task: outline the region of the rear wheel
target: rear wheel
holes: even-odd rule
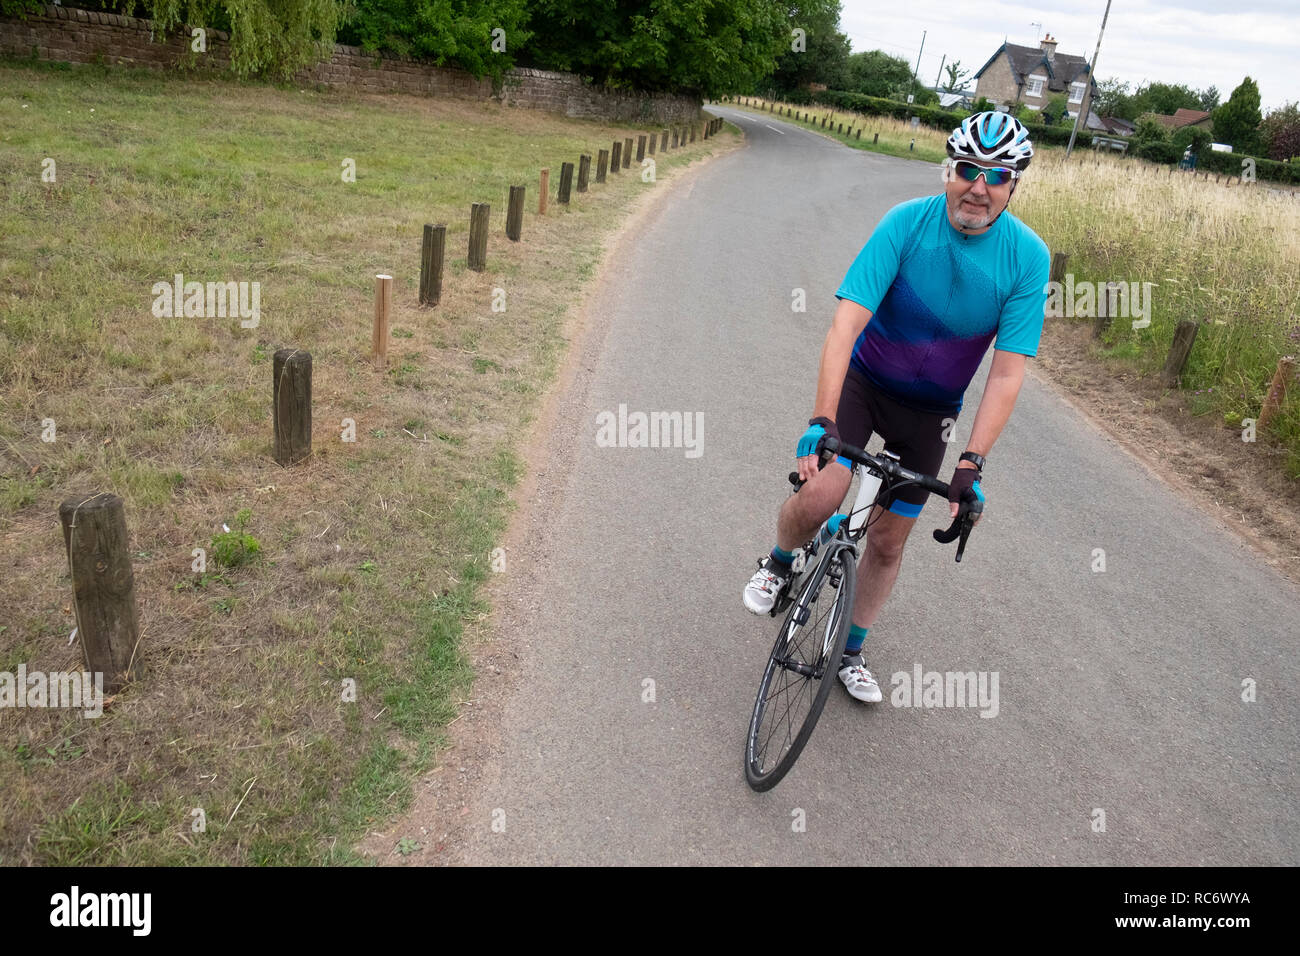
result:
[[[809,574],[784,619],[758,689],[746,744],[745,765],[746,780],[755,791],[765,791],[776,785],[791,768],[807,742],[824,707],[847,641],[854,595],[856,562],[851,548],[835,548],[828,545],[817,567]]]

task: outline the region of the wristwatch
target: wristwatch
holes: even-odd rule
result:
[[[984,457],[971,451],[965,451],[960,456],[959,461],[969,461],[973,463],[978,470],[982,472],[986,461]]]

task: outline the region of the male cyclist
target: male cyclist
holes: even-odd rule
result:
[[[886,213],[856,258],[836,294],[839,303],[823,345],[813,418],[797,445],[798,475],[807,483],[783,503],[777,523],[777,543],[743,591],[744,606],[756,614],[767,614],[790,579],[794,553],[843,502],[851,481],[851,462],[841,456],[819,470],[819,452],[827,435],[864,449],[874,431],[905,468],[932,476],[940,468],[966,390],[991,342],[996,351],[969,439],[950,481],[950,515],[955,518],[961,501],[985,500],[980,483],[985,460],[1013,410],[1023,379],[1026,357],[1035,355],[1043,324],[1049,268],[1048,247],[1032,230],[1005,209],[1034,152],[1025,127],[1007,114],[989,111],[966,117],[948,139],[943,194],[903,202]],[[897,579],[904,545],[929,492],[908,486],[873,510],[858,579],[850,636],[837,675],[856,700],[879,703],[883,694],[862,658],[862,644]]]

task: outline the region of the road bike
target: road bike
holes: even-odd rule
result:
[[[771,789],[789,772],[809,739],[825,705],[846,646],[852,614],[857,564],[872,510],[891,493],[913,484],[947,501],[948,483],[901,467],[898,456],[885,450],[876,456],[829,437],[823,440],[822,461],[841,456],[851,461],[853,474],[862,473],[858,491],[850,513],[831,516],[804,547],[796,551],[790,578],[777,597],[770,615],[786,613],[758,688],[746,742],[744,762],[747,782],[756,792]],[[946,544],[958,539],[955,561],[960,562],[972,527],[982,511],[983,502],[962,503],[949,529],[933,531],[934,540]],[[796,494],[802,484],[794,471],[789,477]]]

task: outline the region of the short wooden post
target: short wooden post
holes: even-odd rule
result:
[[[102,675],[102,690],[105,695],[116,695],[133,676],[139,641],[139,628],[123,499],[109,493],[75,495],[64,500],[59,509],[73,590],[74,618],[86,670],[92,675]],[[85,693],[95,694],[93,686],[83,689],[83,702],[90,708]]]
[[[626,169],[630,168],[632,160],[632,155],[633,141],[631,137],[627,137],[624,141],[623,152],[623,168]]]
[[[1099,289],[1100,293],[1096,307],[1096,314],[1094,318],[1093,337],[1100,339],[1109,327],[1116,311],[1116,291],[1114,283],[1109,282]]]
[[[668,142],[669,132],[667,128],[663,128],[660,146],[660,152],[667,151],[669,147]]]
[[[873,141],[872,139],[873,145],[878,143],[878,141],[879,133],[877,132],[873,134]]]
[[[312,402],[312,358],[309,352],[284,347],[273,354],[273,400],[274,458],[280,465],[287,466],[307,458],[311,452]]]
[[[1289,384],[1295,376],[1296,360],[1294,356],[1285,356],[1280,358],[1273,378],[1262,406],[1257,425],[1260,430],[1266,427],[1276,415],[1284,402]]]
[[[606,149],[600,149],[598,152],[596,178],[596,183],[604,183],[606,180],[606,173],[609,159],[610,151]]]
[[[582,154],[580,156],[577,181],[577,191],[580,193],[588,191],[588,186],[590,171],[591,159],[590,155]]]
[[[646,135],[641,134],[637,136],[636,153],[636,161],[639,165],[644,159],[646,154]]]
[[[827,119],[824,115],[821,119],[821,129],[825,129]]]
[[[547,209],[549,192],[549,168],[540,170],[539,198],[538,215],[545,215]]]
[[[679,146],[678,139],[679,141],[678,127],[674,126],[672,129],[672,136],[671,147],[675,149]]]
[[[574,170],[574,164],[570,162],[564,162],[562,165],[558,189],[557,200],[560,204],[568,205],[570,201]]]
[[[420,306],[435,306],[439,303],[442,285],[446,228],[445,224],[425,224],[423,233],[420,282],[418,299]],[[514,189],[523,187],[512,187],[512,204]]]
[[[510,186],[506,225],[506,233],[509,240],[519,241],[521,237],[522,223],[525,199],[525,189],[524,185]]]
[[[622,145],[621,141],[613,141],[611,150],[610,172],[617,173],[621,171]]]
[[[690,123],[690,143],[695,143],[697,136],[697,123]]]
[[[837,132],[840,134],[843,134],[843,124],[842,122],[838,124]]]
[[[650,156],[654,156],[656,152],[656,147],[658,139],[658,133],[653,133],[648,136],[648,153]]]
[[[388,343],[393,287],[392,276],[379,274],[375,276],[375,300],[372,333],[372,359],[379,368],[385,367]]]
[[[862,132],[862,128],[857,128],[856,132],[855,139],[860,141]]]
[[[1189,357],[1198,329],[1198,323],[1188,320],[1183,320],[1178,323],[1162,374],[1162,383],[1167,387],[1176,387]]]
[[[468,256],[468,266],[471,270],[481,272],[486,270],[486,256],[490,211],[490,204],[481,202],[471,204]]]
[[[1049,281],[1056,282],[1062,282],[1064,278],[1066,265],[1070,254],[1063,252],[1057,252],[1053,254],[1049,277]]]

